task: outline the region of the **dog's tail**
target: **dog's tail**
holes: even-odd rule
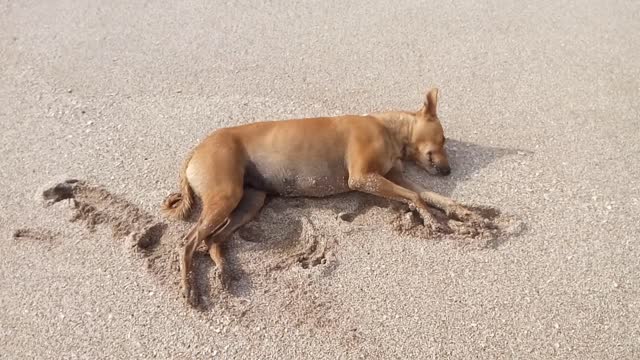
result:
[[[163,202],[161,211],[165,216],[179,220],[184,220],[189,217],[193,205],[194,195],[193,190],[190,185],[186,176],[186,171],[193,153],[191,151],[183,163],[180,174],[180,192],[173,193],[167,196]]]

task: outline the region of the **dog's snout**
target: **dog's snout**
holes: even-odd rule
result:
[[[437,167],[438,173],[444,176],[446,176],[450,175],[451,171],[451,169],[449,166],[445,166],[443,167]]]

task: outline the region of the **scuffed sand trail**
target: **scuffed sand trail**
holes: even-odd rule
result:
[[[70,221],[82,221],[90,231],[95,231],[96,225],[107,225],[111,226],[112,236],[116,239],[128,238],[141,248],[147,248],[158,242],[166,228],[165,224],[156,220],[128,201],[112,194],[104,188],[86,183],[78,180],[66,180],[43,191],[42,196],[47,204],[52,204],[64,200],[70,200],[73,205],[74,213]]]
[[[247,241],[226,246],[227,255],[231,258],[230,270],[233,281],[228,292],[224,291],[215,276],[209,276],[213,265],[203,243],[194,257],[196,282],[203,300],[202,308],[222,307],[227,311],[242,315],[248,310],[246,297],[258,293],[267,293],[296,282],[283,273],[294,274],[299,271],[312,271],[319,276],[328,276],[337,264],[335,258],[340,246],[340,238],[356,231],[379,231],[388,226],[400,235],[426,239],[447,239],[467,247],[480,249],[496,247],[505,239],[518,235],[524,230],[524,224],[514,218],[501,215],[499,211],[487,208],[469,208],[474,214],[473,222],[453,220],[440,211],[433,210],[434,219],[439,223],[435,230],[425,223],[418,211],[389,201],[361,194],[365,204],[351,212],[342,212],[336,216],[317,216],[317,210],[328,210],[340,199],[279,199],[271,202],[254,221],[241,229],[234,237]],[[68,199],[72,208],[71,222],[80,222],[93,233],[98,225],[110,227],[112,238],[123,241],[132,250],[131,255],[140,259],[143,266],[179,297],[178,259],[186,224],[171,226],[123,198],[113,194],[103,187],[78,180],[67,180],[46,188],[41,194],[47,206]],[[52,240],[56,234],[42,229],[18,229],[13,236],[18,239]],[[249,273],[245,273],[240,263],[248,263]],[[306,280],[304,289],[312,285]]]

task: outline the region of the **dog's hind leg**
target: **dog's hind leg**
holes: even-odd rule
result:
[[[219,133],[218,135],[210,137],[196,148],[184,171],[187,180],[195,195],[200,198],[202,205],[202,211],[193,234],[187,240],[184,247],[181,262],[182,267],[181,278],[184,296],[191,305],[197,305],[198,300],[197,291],[193,291],[193,286],[194,281],[192,265],[192,259],[196,248],[210,237],[222,232],[230,223],[230,215],[242,199],[244,190],[243,186],[245,157],[244,152],[235,139],[227,134]]]
[[[258,213],[265,203],[266,197],[266,193],[261,191],[250,188],[245,188],[243,196],[239,204],[233,211],[229,217],[229,222],[227,226],[216,234],[210,236],[206,241],[211,259],[216,264],[218,276],[219,276],[224,287],[227,283],[228,274],[225,269],[225,264],[224,255],[222,251],[222,243],[231,237],[232,234],[241,227],[252,220]]]
[[[181,261],[181,272],[184,295],[191,305],[197,305],[197,295],[193,288],[192,259],[197,246],[203,242],[208,238],[222,232],[229,225],[230,221],[229,216],[240,200],[242,196],[242,185],[240,189],[226,193],[217,194],[203,199],[203,208],[201,216],[191,234],[186,240]]]

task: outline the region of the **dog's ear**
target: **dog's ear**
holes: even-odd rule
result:
[[[438,89],[436,88],[432,88],[426,95],[423,111],[428,114],[432,115],[433,117],[437,116]]]

